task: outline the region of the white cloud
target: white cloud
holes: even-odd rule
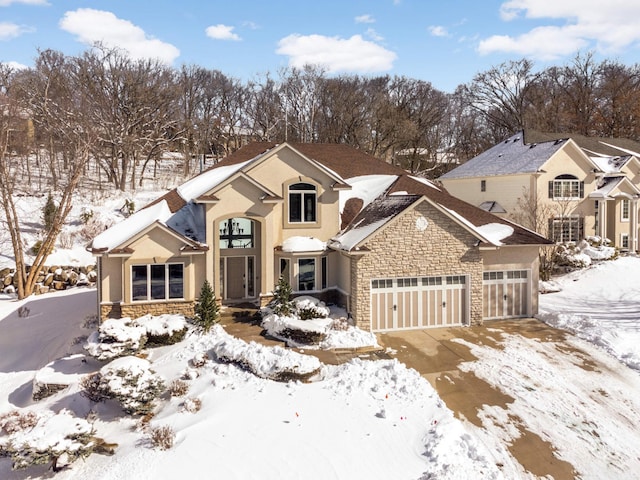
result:
[[[0,0],[0,7],[10,6],[10,5],[14,4],[37,5],[50,5],[47,0]]]
[[[373,42],[365,40],[359,35],[355,35],[348,39],[344,39],[337,37],[329,37],[315,34],[305,36],[294,34],[284,38],[279,41],[276,53],[289,56],[289,66],[301,68],[306,64],[319,65],[327,69],[328,73],[343,72],[352,72],[367,73],[391,70],[394,61],[397,57],[395,53]]]
[[[358,23],[375,23],[375,19],[369,14],[362,14],[364,15],[356,16],[355,18],[355,22]]]
[[[237,34],[233,32],[234,26],[228,26],[221,24],[217,25],[207,27],[205,31],[207,36],[214,39],[221,40],[230,40],[237,41],[242,40]]]
[[[29,68],[29,67],[23,64],[13,61],[9,61],[7,62],[1,62],[2,64],[7,66],[15,71],[19,70],[23,70]]]
[[[111,12],[86,8],[82,8],[74,11],[69,11],[65,13],[59,24],[61,29],[75,35],[79,42],[89,45],[93,45],[97,42],[101,42],[108,47],[118,47],[128,52],[133,59],[151,58],[157,59],[165,63],[170,64],[179,56],[180,52],[175,46],[149,36],[139,27],[126,20],[118,18]]]
[[[609,0],[605,2],[597,0],[507,0],[500,7],[501,18],[506,21],[537,20],[549,20],[549,25],[539,26],[518,36],[495,35],[481,41],[478,48],[480,53],[506,52],[530,56],[545,60],[553,60],[572,53],[581,48],[595,48],[605,54],[616,53],[640,43],[640,30],[636,22],[640,15],[640,2],[625,0]]]
[[[7,40],[15,38],[23,34],[32,30],[13,23],[7,22],[0,22],[0,40]]]
[[[368,28],[365,33],[369,38],[376,42],[380,42],[384,40],[384,37],[378,34],[376,30],[372,28]]]
[[[445,37],[449,36],[449,33],[446,27],[440,26],[429,26],[428,29],[430,33],[432,36],[441,37]]]

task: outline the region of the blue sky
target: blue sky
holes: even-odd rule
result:
[[[134,58],[155,57],[169,65],[196,64],[246,81],[268,71],[274,78],[283,67],[314,63],[323,65],[328,74],[400,75],[429,81],[438,89],[451,93],[460,84],[471,81],[474,75],[508,60],[530,58],[538,68],[569,63],[578,52],[594,51],[597,61],[606,58],[632,65],[640,58],[640,0],[253,0],[146,0],[0,0],[0,62],[30,66],[39,49],[54,49],[69,55],[78,55],[97,41],[127,50]]]

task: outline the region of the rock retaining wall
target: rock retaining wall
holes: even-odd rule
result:
[[[68,287],[94,285],[97,279],[97,272],[94,265],[75,267],[69,266],[44,266],[38,273],[34,290],[34,294],[42,294],[51,291],[58,291],[67,289]],[[7,293],[14,293],[17,289],[17,278],[15,274],[15,269],[5,268],[0,270],[0,291]]]

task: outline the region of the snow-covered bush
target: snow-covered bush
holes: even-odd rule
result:
[[[13,434],[19,431],[34,427],[38,423],[39,418],[35,412],[30,410],[25,411],[13,410],[1,416],[0,417],[0,429],[9,435]]]
[[[171,397],[181,397],[187,394],[189,389],[189,385],[185,380],[177,379],[172,381],[169,385],[167,389]]]
[[[209,360],[209,359],[208,355],[204,352],[199,352],[191,359],[191,363],[195,368],[199,368],[205,365]]]
[[[89,354],[100,360],[109,360],[119,357],[135,354],[143,348],[173,344],[183,340],[188,330],[188,326],[184,315],[163,314],[158,316],[146,315],[133,320],[127,317],[106,320],[99,326],[98,331],[91,334],[87,340],[85,348]]]
[[[220,326],[216,332],[216,334],[220,340],[212,348],[219,361],[235,364],[259,377],[283,382],[294,381],[306,381],[320,370],[322,363],[315,357],[301,354],[279,347],[268,347],[252,342],[248,343],[227,334]]]
[[[183,405],[183,410],[189,413],[194,413],[199,412],[202,406],[202,402],[200,398],[194,397],[189,397],[184,400]]]
[[[98,331],[91,334],[87,340],[85,348],[88,353],[99,360],[110,360],[114,358],[134,354],[145,346],[147,339],[146,328],[138,324],[128,317],[117,319],[108,319],[101,324]]]
[[[8,434],[0,436],[0,456],[12,458],[12,469],[23,469],[33,465],[45,464],[51,462],[53,471],[59,471],[58,461],[62,456],[69,463],[79,458],[85,457],[92,453],[96,445],[93,428],[88,421],[75,417],[67,410],[61,410],[57,415],[53,412],[43,410],[38,413],[30,412],[9,415],[10,421],[4,424],[3,429]],[[37,421],[33,424],[34,416]],[[10,425],[8,431],[6,425]]]
[[[136,357],[128,356],[119,358],[104,366],[91,382],[95,387],[95,391],[104,398],[112,398],[118,400],[127,414],[142,415],[152,412],[155,406],[155,401],[165,389],[164,380],[152,370],[149,361]]]
[[[293,300],[295,305],[295,314],[302,320],[306,320],[318,318],[327,318],[330,312],[326,305],[318,299],[310,296],[301,296],[303,297],[298,297]]]
[[[147,337],[146,346],[151,347],[169,345],[177,343],[183,340],[188,330],[187,322],[184,316],[172,314],[165,314],[153,316],[149,314],[142,317],[137,318],[134,323],[145,328]]]
[[[270,336],[286,341],[289,346],[297,346],[318,344],[326,338],[326,321],[321,324],[313,321],[305,320],[301,320],[296,317],[290,316],[280,316],[274,313],[267,316],[262,320],[261,325],[267,332]]]
[[[151,428],[149,434],[150,440],[153,446],[161,450],[167,450],[173,447],[175,439],[175,432],[172,427],[165,425]]]

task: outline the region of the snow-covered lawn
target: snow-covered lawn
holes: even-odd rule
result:
[[[215,361],[216,353],[250,359],[259,371],[269,371],[275,355],[281,363],[301,362],[295,352],[280,348],[267,353],[261,345],[239,341],[217,326],[207,335],[190,334],[179,344],[147,350],[152,369],[168,383],[181,378],[188,383],[188,393],[182,397],[163,396],[149,425],[145,430],[138,419],[126,415],[114,400],[93,404],[81,394],[76,375],[77,369],[100,368],[101,364],[91,358],[49,364],[53,360],[81,350],[72,339],[88,335],[91,331],[83,327],[86,309],[95,308],[95,293],[88,289],[78,289],[21,302],[29,310],[28,316],[18,317],[18,309],[2,306],[5,316],[0,322],[0,333],[8,345],[16,334],[20,342],[4,360],[0,374],[0,415],[18,408],[59,411],[66,408],[79,417],[94,417],[96,436],[118,444],[115,456],[92,455],[56,475],[59,479],[147,479],[202,478],[214,471],[217,478],[233,479],[364,478],[372,479],[405,478],[502,478],[490,454],[447,409],[427,381],[395,360],[373,361],[357,360],[338,366],[323,365],[311,383],[280,382],[264,379],[232,364]],[[32,381],[45,365],[44,374],[71,376],[69,388],[36,403],[30,399]],[[163,451],[151,447],[148,428],[169,425],[177,435],[172,449]],[[0,478],[7,480],[47,477],[45,465],[23,471],[12,471],[10,459],[0,459]],[[53,332],[44,326],[53,321],[57,336],[69,339],[54,350],[43,348],[43,342]],[[205,352],[210,359],[199,368],[193,366],[193,359],[203,360]],[[72,305],[60,316],[51,314],[65,304]],[[195,399],[201,403],[201,410],[190,414]],[[64,365],[65,372],[52,372],[56,365]]]
[[[555,283],[562,291],[540,295],[540,311],[538,318],[551,325],[567,330],[605,350],[633,369],[640,371],[640,258],[633,256],[619,258],[614,261],[607,261],[593,264],[588,268],[576,271],[556,279]]]

